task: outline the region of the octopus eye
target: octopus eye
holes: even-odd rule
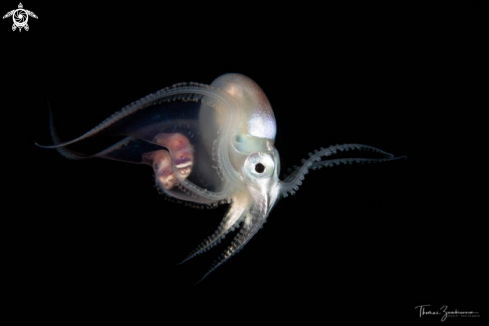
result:
[[[255,171],[258,173],[263,173],[265,170],[265,166],[261,163],[257,163],[255,166]]]
[[[257,153],[250,154],[247,158],[244,163],[244,167],[246,175],[252,178],[252,179],[259,178],[259,179],[268,178],[272,176],[274,172],[275,166],[274,160],[270,154],[265,152],[255,152]]]

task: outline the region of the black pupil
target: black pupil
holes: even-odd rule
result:
[[[259,163],[258,162],[255,166],[255,171],[258,173],[263,173],[265,170],[265,166],[263,164]]]

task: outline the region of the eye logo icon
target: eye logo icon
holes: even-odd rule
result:
[[[9,12],[3,16],[3,19],[7,18],[11,16],[12,16],[14,24],[12,26],[12,31],[16,31],[17,27],[20,33],[23,27],[27,32],[29,29],[29,27],[27,23],[28,21],[29,16],[37,19],[39,17],[32,12],[28,10],[23,9],[23,7],[22,3],[19,3],[18,8]]]

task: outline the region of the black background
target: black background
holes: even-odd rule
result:
[[[108,320],[131,313],[141,318],[154,315],[162,322],[176,316],[182,321],[253,320],[259,313],[278,322],[294,320],[304,325],[335,319],[341,322],[403,320],[435,322],[431,317],[419,318],[414,307],[423,304],[444,305],[461,310],[482,310],[479,296],[484,292],[483,261],[487,251],[482,249],[486,233],[481,223],[488,213],[480,205],[486,197],[474,187],[483,181],[475,166],[483,154],[477,143],[483,139],[477,110],[483,107],[473,99],[482,91],[477,82],[480,66],[480,1],[471,1],[462,7],[414,5],[349,5],[319,7],[307,2],[266,7],[263,3],[191,4],[149,3],[46,6],[37,2],[24,2],[24,8],[33,11],[40,19],[29,18],[30,31],[12,32],[10,19],[2,20],[2,160],[4,179],[2,230],[2,264],[12,288],[11,303],[30,303],[18,316],[33,315],[40,320],[91,318],[92,312],[105,312]],[[216,229],[227,208],[198,210],[168,202],[154,189],[151,168],[103,160],[67,161],[55,151],[35,147],[34,142],[49,143],[47,100],[51,105],[60,137],[66,140],[78,136],[130,102],[174,83],[192,81],[209,84],[220,74],[237,71],[255,80],[269,97],[277,120],[276,146],[281,155],[282,170],[300,162],[312,150],[339,143],[361,143],[377,147],[409,160],[375,165],[337,167],[308,174],[297,195],[279,201],[262,229],[242,252],[211,274],[203,283],[193,286],[225,247],[216,248],[183,265],[174,265]],[[4,13],[17,7],[17,3],[1,4]]]

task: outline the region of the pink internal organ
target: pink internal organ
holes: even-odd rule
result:
[[[181,134],[177,133],[173,134],[159,134],[154,138],[154,142],[168,148],[169,152],[165,150],[160,150],[149,153],[146,157],[146,159],[151,159],[158,183],[165,189],[170,189],[174,187],[178,179],[174,176],[172,168],[172,160],[181,178],[186,178],[191,174],[194,159],[193,154],[193,149],[187,138]]]

